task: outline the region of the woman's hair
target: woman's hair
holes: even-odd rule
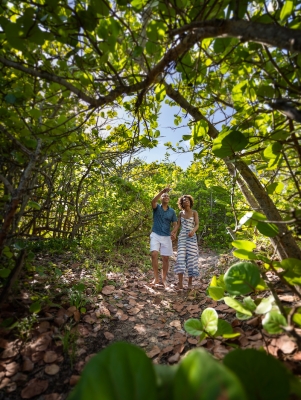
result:
[[[178,204],[179,209],[184,209],[183,206],[183,202],[184,198],[188,198],[190,202],[190,207],[192,208],[194,201],[193,197],[190,195],[182,195],[178,200],[177,204]]]

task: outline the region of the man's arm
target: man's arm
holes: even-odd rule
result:
[[[180,228],[181,222],[181,217],[180,219],[181,211],[179,214],[178,221],[174,221],[172,222],[172,226],[173,228],[171,232],[171,237],[173,241],[176,238],[178,229]]]
[[[159,200],[163,193],[165,193],[170,191],[170,189],[171,188],[167,187],[163,189],[152,199],[151,204],[153,209],[155,209],[157,206],[157,201]]]

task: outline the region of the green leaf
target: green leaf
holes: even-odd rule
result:
[[[135,58],[140,56],[143,52],[143,47],[139,46],[136,46],[133,51],[132,56]]]
[[[217,361],[204,349],[196,349],[186,354],[180,364],[174,380],[173,400],[181,400],[185,399],[190,400],[194,399],[205,400],[221,399],[234,400],[247,400],[247,397],[239,381],[234,374]]]
[[[40,210],[41,206],[37,203],[34,201],[30,200],[29,202],[28,200],[27,206],[33,208],[37,210]]]
[[[185,140],[186,141],[191,139],[192,135],[184,135],[182,136],[183,140]]]
[[[223,358],[223,364],[233,371],[239,379],[248,395],[248,400],[283,400],[288,399],[289,393],[289,376],[288,372],[282,363],[278,360],[264,352],[253,349],[238,349],[230,352]]]
[[[224,297],[224,301],[228,306],[232,308],[238,312],[248,316],[252,316],[252,312],[245,307],[242,303],[231,297]]]
[[[105,2],[102,0],[91,0],[91,6],[95,9],[97,13],[103,16],[108,16],[109,14],[109,9]]]
[[[281,193],[284,188],[284,183],[282,182],[275,182],[267,186],[267,193],[270,194],[281,194]]]
[[[268,223],[260,221],[256,224],[258,231],[264,235],[264,236],[271,237],[275,237],[279,233],[279,229],[278,228],[275,224],[271,223]]]
[[[184,324],[184,329],[187,330],[185,331],[191,335],[196,336],[197,336],[201,335],[203,332],[203,326],[200,320],[196,319],[188,319]]]
[[[256,305],[253,299],[249,296],[243,299],[243,303],[246,308],[252,312],[255,311],[256,307]]]
[[[214,335],[216,333],[217,329],[218,319],[218,315],[215,309],[213,308],[206,308],[203,312],[201,316],[201,320],[202,326],[204,331],[210,335]]]
[[[222,287],[214,286],[209,286],[208,289],[208,293],[211,298],[215,300],[219,300],[223,298],[224,294],[224,289]]]
[[[279,156],[279,152],[280,154],[282,148],[282,144],[278,142],[274,142],[274,143],[270,145],[264,150],[263,154],[265,158],[270,159],[275,159]]]
[[[202,137],[207,133],[208,129],[208,122],[204,120],[199,120],[201,121],[197,121],[193,126],[191,133],[193,138],[194,144],[195,144],[199,143]]]
[[[240,262],[233,265],[229,268],[224,276],[224,281],[226,286],[226,290],[231,294],[236,295],[240,295],[247,294],[255,289],[260,280],[260,273],[258,268],[255,264],[247,262]]]
[[[14,104],[15,103],[17,99],[16,98],[13,94],[7,94],[4,98],[5,101],[10,104]]]
[[[232,40],[232,38],[216,38],[214,42],[213,48],[216,53],[222,53],[229,47]]]
[[[294,1],[290,0],[287,0],[284,4],[281,10],[280,15],[280,20],[282,21],[286,19],[293,13],[294,7]]]
[[[32,313],[36,313],[36,314],[40,312],[41,310],[41,302],[39,301],[35,301],[37,302],[32,303],[29,309],[30,312]]]
[[[151,361],[141,349],[131,344],[119,342],[109,346],[91,359],[85,367],[81,375],[81,378],[75,389],[68,398],[68,400],[80,400],[84,399],[95,400],[99,400],[100,397],[107,400],[131,400],[136,399],[157,400],[156,377]]]
[[[224,320],[219,318],[218,321],[218,328],[214,336],[216,337],[220,336],[224,336],[224,335],[228,334],[228,335],[233,333],[233,329],[230,323]]]
[[[0,278],[7,278],[10,274],[11,270],[7,268],[1,268],[0,271]]]
[[[243,259],[249,260],[253,260],[257,259],[257,256],[253,252],[241,249],[239,249],[234,251],[233,250],[233,255],[238,258]]]
[[[272,295],[266,298],[263,298],[259,304],[256,308],[255,313],[258,314],[265,314],[270,311],[271,311],[272,308],[274,303],[274,298]]]
[[[173,390],[173,384],[175,377],[175,375],[178,369],[179,365],[172,365],[154,364],[154,369],[155,369],[158,394],[157,400],[164,400],[168,398],[170,394]]]
[[[272,311],[268,313],[267,313],[262,322],[263,327],[268,333],[273,334],[278,334],[283,332],[283,326],[287,326],[287,324],[286,320],[282,314],[281,314],[277,311]]]
[[[228,156],[232,156],[235,152],[243,150],[248,144],[248,140],[240,131],[234,130],[228,130],[222,133],[215,139],[214,138],[213,144],[212,151],[215,156],[222,158],[224,158]]]
[[[250,241],[244,240],[236,240],[232,242],[232,244],[233,246],[239,249],[243,249],[249,251],[251,251],[256,248],[256,244]]]

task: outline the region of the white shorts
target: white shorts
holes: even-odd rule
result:
[[[172,256],[173,254],[173,250],[172,245],[171,236],[161,236],[153,232],[150,235],[150,251],[158,251],[163,256]]]

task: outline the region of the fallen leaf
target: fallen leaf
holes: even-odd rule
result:
[[[198,343],[198,339],[190,338],[188,338],[187,341],[191,344],[196,345]]]
[[[174,345],[173,352],[173,353],[177,353],[181,354],[185,348],[185,344],[181,343],[179,344],[175,346]]]
[[[70,386],[75,386],[79,380],[80,378],[80,376],[78,375],[72,375],[70,378],[69,382]]]
[[[80,312],[79,310],[75,310],[73,313],[73,315],[75,322],[79,322],[80,320]]]
[[[168,358],[168,362],[171,364],[178,362],[180,358],[180,354],[178,353],[177,353],[172,356]]]
[[[45,373],[47,373],[49,375],[55,375],[59,372],[60,368],[57,364],[48,364],[50,365],[46,365],[45,369]]]
[[[19,371],[18,373],[14,375],[11,379],[12,381],[17,382],[26,382],[28,378],[28,375],[20,373]]]
[[[8,377],[15,375],[19,370],[19,364],[15,362],[10,362],[12,363],[6,364],[5,369],[6,367],[6,374],[4,374]]]
[[[297,348],[297,344],[291,339],[286,335],[284,335],[272,340],[271,345],[272,345],[279,348],[284,354],[290,354],[294,352]]]
[[[33,363],[36,363],[42,360],[44,356],[45,352],[34,352],[33,354],[32,352],[31,359]]]
[[[52,363],[56,361],[58,357],[58,354],[56,352],[52,351],[47,351],[44,355],[43,359],[45,363]]]
[[[174,348],[174,346],[172,345],[170,345],[166,347],[161,350],[161,353],[164,354],[171,352]]]
[[[228,354],[229,350],[224,346],[222,345],[218,345],[213,348],[213,352],[214,356],[218,358],[219,359],[223,359],[226,354]]]
[[[107,295],[111,295],[115,290],[115,286],[111,285],[107,285],[109,286],[104,286],[102,290],[102,294]]]
[[[171,322],[170,321],[169,326],[174,327],[179,330],[183,329],[182,328],[182,325],[180,320],[175,320]]]
[[[11,358],[17,356],[21,347],[21,341],[17,340],[14,341],[9,343],[8,342],[7,346],[3,352],[1,353],[0,358],[1,359]]]
[[[4,389],[5,387],[11,383],[11,380],[7,377],[6,377],[1,381],[0,385],[0,389]]]
[[[47,380],[41,380],[37,378],[34,378],[28,382],[27,386],[22,390],[21,394],[21,398],[25,399],[29,399],[42,393],[47,390],[49,384]]]
[[[62,398],[62,394],[56,393],[52,393],[50,394],[44,395],[43,400],[61,400]]]
[[[149,358],[152,358],[159,354],[161,351],[159,347],[155,345],[150,351],[146,353]]]
[[[104,335],[107,340],[113,340],[114,339],[114,335],[111,333],[107,331],[103,333],[105,334]]]
[[[34,364],[30,359],[26,357],[23,362],[22,367],[22,371],[27,372],[29,372],[33,370],[34,368]]]
[[[139,325],[135,325],[134,328],[138,333],[143,335],[146,334],[146,329],[145,325],[141,324]]]

